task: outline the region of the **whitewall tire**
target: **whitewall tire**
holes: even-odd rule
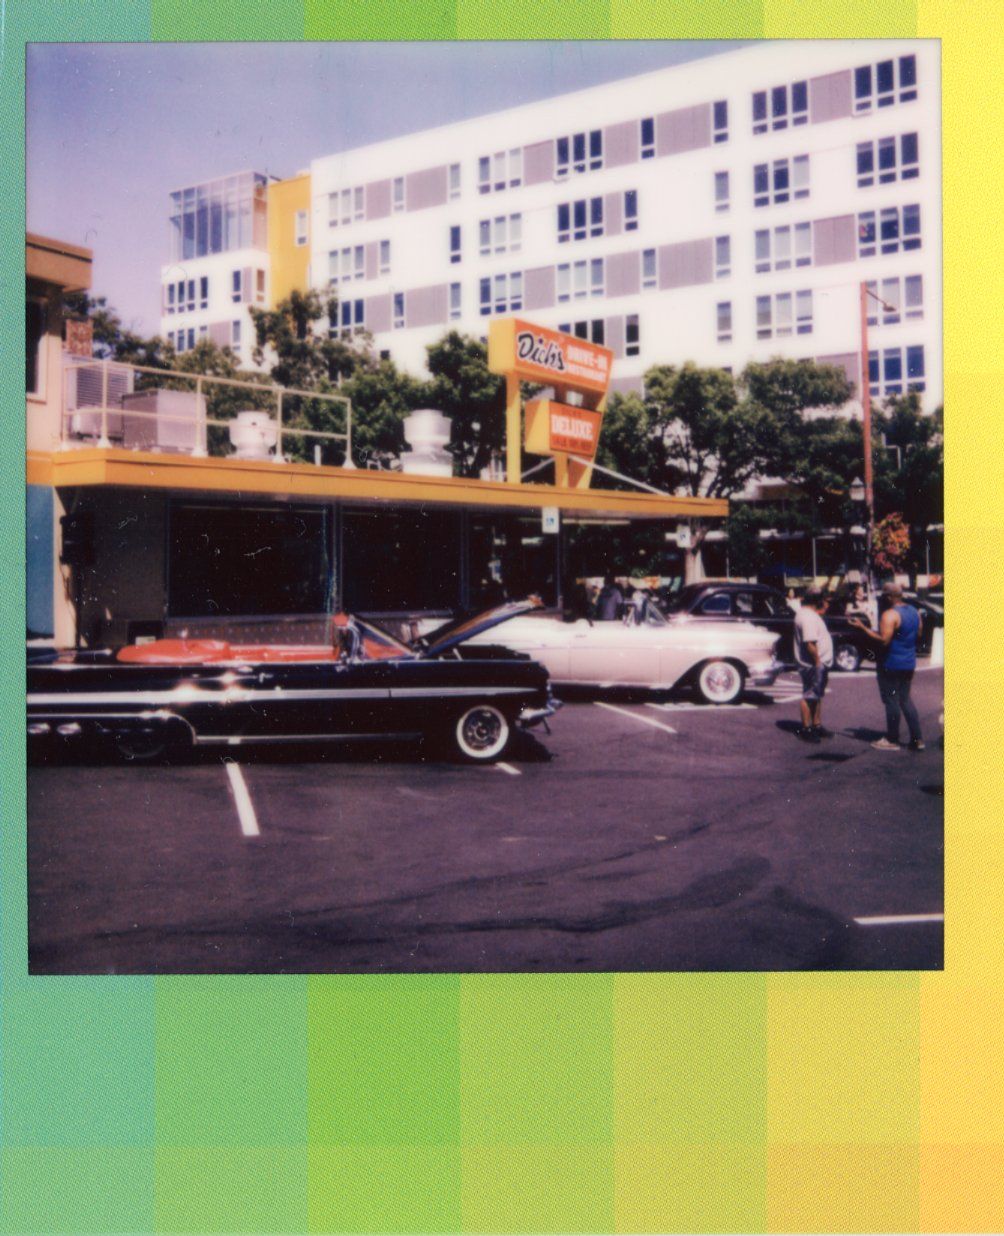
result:
[[[504,714],[494,706],[482,703],[467,709],[458,719],[454,728],[454,741],[459,754],[466,760],[477,762],[489,762],[500,757],[509,743],[511,726]]]
[[[731,662],[722,660],[712,660],[703,665],[697,677],[697,688],[702,699],[707,703],[715,705],[730,704],[738,700],[742,693],[744,685],[744,675],[741,669]]]

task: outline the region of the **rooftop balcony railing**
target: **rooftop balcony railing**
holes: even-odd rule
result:
[[[352,467],[352,403],[346,396],[280,387],[267,381],[255,382],[104,360],[79,360],[65,365],[60,449],[88,446],[183,454],[195,457],[240,458]]]

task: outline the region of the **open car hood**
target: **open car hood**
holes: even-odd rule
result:
[[[419,654],[426,657],[436,657],[474,637],[512,618],[543,607],[541,600],[535,596],[525,600],[504,604],[474,615],[450,621],[423,638]]]

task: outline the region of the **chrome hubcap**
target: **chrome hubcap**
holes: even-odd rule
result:
[[[464,741],[470,749],[478,751],[490,750],[498,741],[502,733],[502,722],[499,716],[487,709],[474,710],[465,717],[462,727],[462,733]]]
[[[719,664],[707,668],[704,673],[703,680],[708,694],[718,698],[728,698],[735,692],[737,685],[737,675],[733,667],[725,664]]]

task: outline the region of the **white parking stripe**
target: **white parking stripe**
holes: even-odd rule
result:
[[[744,709],[755,709],[755,705],[748,703],[725,705],[709,706],[704,704],[670,703],[648,702],[646,706],[663,711],[676,713],[681,712],[703,712],[708,714],[731,710]]]
[[[661,723],[650,718],[602,701],[594,701],[597,706],[620,714],[642,723],[664,731],[671,734],[677,734],[678,731],[672,727]]]
[[[853,922],[863,926],[877,926],[924,923],[935,923],[944,922],[944,913],[934,913],[932,914],[897,915],[862,917],[855,918]]]
[[[499,761],[494,766],[494,767],[503,771],[512,776],[522,776],[521,771],[508,763]]]
[[[239,765],[228,760],[225,765],[235,802],[243,835],[247,837],[256,837],[260,835],[256,814],[241,770]]]

